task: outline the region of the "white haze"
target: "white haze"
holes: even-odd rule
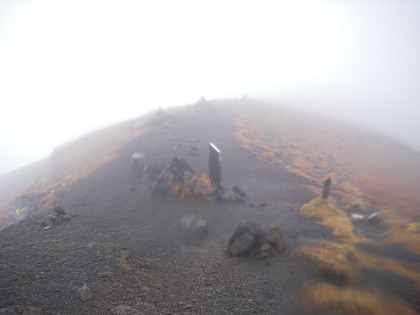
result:
[[[373,1],[317,1],[301,0],[279,1],[85,1],[26,1],[0,0],[0,174],[49,155],[54,147],[99,127],[144,114],[151,109],[194,102],[202,96],[208,98],[236,98],[246,94],[251,97],[270,100],[324,114],[382,132],[420,151],[420,40],[420,0]]]

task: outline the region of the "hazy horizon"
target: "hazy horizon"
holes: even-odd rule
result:
[[[37,0],[29,2],[1,0],[0,9],[0,175],[49,155],[54,147],[101,127],[142,115],[153,109],[193,103],[202,96],[208,99],[239,98],[243,95],[321,114],[384,134],[407,145],[420,152],[420,58],[420,20],[420,2],[414,0],[354,1],[234,1],[226,2],[180,1],[175,3],[168,1],[141,2],[81,1],[63,2]]]

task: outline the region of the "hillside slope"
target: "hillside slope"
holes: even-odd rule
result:
[[[241,314],[245,313],[288,314],[355,314],[415,314],[420,311],[420,273],[416,248],[405,236],[417,237],[417,233],[390,224],[394,215],[391,195],[382,190],[388,184],[381,181],[399,176],[412,185],[417,185],[416,168],[420,159],[412,151],[382,137],[347,126],[288,110],[280,110],[248,100],[207,102],[162,111],[102,130],[64,146],[50,158],[55,169],[3,207],[9,221],[16,203],[26,201],[26,219],[0,230],[0,309],[20,305],[35,307],[43,314]],[[148,176],[139,177],[130,160],[133,152],[142,152],[151,179],[175,156],[185,159],[198,174],[208,174],[208,142],[216,144],[222,153],[222,184],[228,188],[238,185],[247,195],[244,203],[220,203],[150,193]],[[287,248],[268,257],[230,257],[226,252],[228,240],[238,225],[249,221],[257,222],[263,226],[278,226]],[[58,204],[74,217],[70,220],[43,231],[40,223],[53,204]],[[184,215],[194,215],[208,221],[208,233],[203,236],[179,228]],[[349,215],[356,212],[370,214],[381,209],[384,213],[382,223],[352,222]],[[329,176],[333,177],[333,190],[329,199],[318,200],[324,179]],[[85,284],[92,290],[92,299],[81,301],[77,291]],[[418,209],[401,211],[402,220],[416,220]],[[416,201],[410,191],[399,197],[406,205]],[[412,172],[399,172],[400,163],[412,166]],[[384,154],[390,158],[382,167],[376,159]],[[396,240],[407,247],[392,246]],[[396,146],[401,152],[394,154]]]

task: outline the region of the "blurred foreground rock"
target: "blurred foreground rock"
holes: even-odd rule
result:
[[[252,222],[248,222],[247,224],[238,226],[228,243],[229,247],[227,252],[233,256],[238,256],[259,255],[262,257],[268,257],[275,251],[282,251],[285,247],[283,239],[278,227],[267,228],[263,229],[258,223]]]

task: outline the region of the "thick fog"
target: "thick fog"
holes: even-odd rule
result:
[[[420,18],[420,2],[416,0],[292,1],[94,1],[26,1],[0,0],[0,175],[50,154],[55,146],[102,126],[141,115],[154,108],[191,103],[203,96],[207,99],[222,98],[237,98],[243,95],[309,110],[343,120],[384,133],[420,151]]]

